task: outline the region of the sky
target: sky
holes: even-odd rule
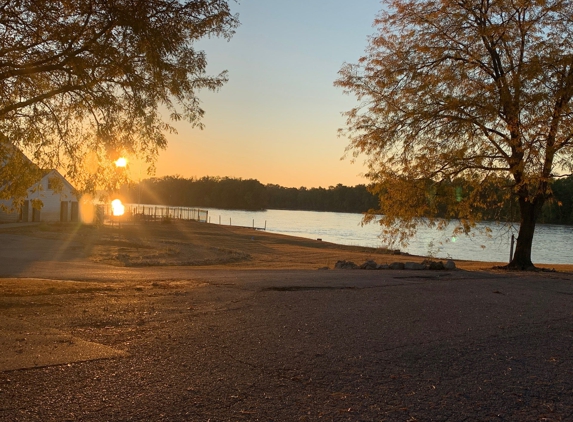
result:
[[[203,91],[199,95],[206,114],[203,120],[204,130],[195,129],[187,122],[176,122],[177,135],[168,135],[169,146],[158,158],[156,176],[175,175],[186,177],[218,176],[257,179],[265,184],[271,183],[289,187],[328,187],[340,183],[351,186],[369,181],[362,175],[367,171],[360,158],[353,165],[350,158],[342,159],[349,140],[338,136],[338,129],[344,127],[345,121],[341,114],[356,105],[356,98],[343,94],[342,89],[332,86],[344,62],[356,63],[367,47],[368,37],[374,33],[373,22],[381,7],[380,0],[242,0],[238,3],[231,2],[232,11],[239,14],[240,26],[231,40],[207,39],[197,45],[207,53],[208,73],[215,74],[227,69],[229,80],[218,93]]]

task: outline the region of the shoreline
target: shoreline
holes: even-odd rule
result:
[[[379,240],[380,228],[375,222],[363,227],[357,227],[363,214],[351,213],[319,212],[296,210],[278,210],[270,209],[263,213],[240,210],[208,209],[212,224],[215,224],[220,213],[224,225],[232,217],[233,223],[240,221],[239,225],[251,226],[252,220],[261,226],[263,220],[267,220],[267,230],[279,234],[300,236],[309,239],[321,238],[342,245],[356,245],[375,248],[383,246]],[[398,244],[389,248],[405,250],[413,255],[424,256],[430,255],[441,256],[445,259],[449,256],[456,260],[472,260],[479,259],[483,262],[506,262],[510,252],[510,241],[511,233],[517,234],[517,226],[513,225],[507,226],[490,221],[480,222],[469,236],[452,237],[451,231],[439,231],[435,229],[420,226],[417,235],[409,241],[409,245],[405,247]],[[573,256],[567,252],[569,240],[569,226],[538,223],[533,249],[533,260],[548,265],[566,265],[573,264]],[[550,251],[556,242],[559,248],[554,254]],[[296,221],[309,218],[309,222],[302,225]],[[284,222],[276,226],[272,223],[279,221]],[[492,229],[491,236],[484,231]],[[344,227],[339,227],[338,222],[343,223]],[[282,213],[286,214],[274,215],[272,213]],[[319,214],[331,214],[323,217]]]
[[[185,221],[174,221],[167,224],[158,223],[139,223],[101,227],[71,224],[52,223],[0,225],[0,234],[23,236],[28,240],[20,245],[21,254],[13,248],[18,248],[17,243],[3,253],[18,259],[25,257],[30,261],[50,262],[51,254],[59,261],[81,260],[92,263],[131,268],[146,267],[183,267],[237,270],[244,269],[317,269],[327,267],[332,270],[338,260],[354,261],[358,266],[371,259],[380,264],[390,264],[394,262],[421,262],[426,259],[444,262],[448,259],[401,253],[397,255],[386,249],[344,245],[268,231],[258,231],[251,228]],[[506,262],[454,260],[458,269],[474,271],[506,272],[493,267],[506,265]],[[537,268],[573,273],[573,264],[552,264],[536,263]],[[77,245],[63,249],[59,245]],[[36,252],[33,256],[26,252],[31,249]],[[9,259],[5,265],[10,265]]]

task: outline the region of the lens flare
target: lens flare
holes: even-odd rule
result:
[[[121,216],[123,215],[125,211],[125,207],[119,199],[116,199],[111,202],[112,212],[113,216]]]
[[[92,196],[88,194],[84,194],[79,201],[79,213],[80,221],[85,224],[91,224],[94,222],[95,212],[95,207],[94,200]]]

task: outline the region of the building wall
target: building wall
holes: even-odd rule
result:
[[[39,221],[37,217],[35,221],[56,222],[61,221],[62,200],[67,203],[66,221],[73,221],[74,217],[72,210],[72,203],[78,201],[73,193],[72,188],[58,172],[51,171],[42,178],[40,182],[29,189],[27,199],[29,203],[27,215],[23,215],[20,209],[10,213],[0,211],[0,221],[5,222],[9,222],[26,221],[30,222],[34,221],[34,215],[39,215]],[[49,183],[50,179],[55,177],[62,179],[63,185],[61,191],[57,192],[50,188]],[[42,200],[43,207],[39,210],[33,210],[32,201],[36,199]],[[11,201],[0,201],[9,207],[11,205]]]
[[[43,201],[43,205],[40,211],[40,221],[49,221],[51,222],[60,221],[60,195],[52,192],[54,191],[49,191],[47,192],[42,192],[39,198]]]
[[[71,221],[71,203],[78,200],[73,193],[71,188],[59,173],[52,171],[43,177],[39,183],[42,186],[35,192],[31,192],[28,197],[30,200],[37,199],[41,200],[43,205],[40,211],[40,221],[53,222],[61,221],[61,202],[64,201],[68,203],[67,207],[68,209],[66,221]],[[60,178],[64,183],[60,192],[56,192],[49,187],[49,180],[55,177]],[[28,221],[32,221],[33,207],[30,205]],[[35,185],[31,190],[36,187]]]

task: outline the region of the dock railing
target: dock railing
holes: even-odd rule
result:
[[[103,218],[109,221],[136,222],[178,220],[182,220],[204,222],[208,222],[208,210],[186,207],[179,207],[156,205],[126,204],[123,216],[113,216],[111,205],[107,204],[103,206]]]

